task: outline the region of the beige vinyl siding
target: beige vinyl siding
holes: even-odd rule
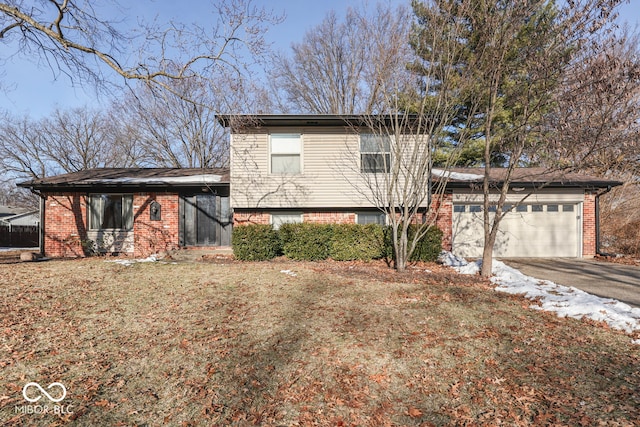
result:
[[[231,204],[236,208],[285,208],[289,207],[318,208],[334,207],[338,208],[361,207],[372,206],[353,186],[352,182],[358,182],[359,178],[359,137],[346,129],[324,128],[290,128],[274,128],[255,134],[232,134],[231,145]],[[300,133],[302,139],[301,162],[301,174],[270,174],[269,133]]]

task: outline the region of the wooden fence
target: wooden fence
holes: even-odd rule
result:
[[[14,247],[18,248],[35,247],[39,246],[39,226],[16,226],[0,225],[0,247]]]

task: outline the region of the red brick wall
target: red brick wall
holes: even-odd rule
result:
[[[340,224],[347,223],[356,223],[356,214],[351,212],[307,212],[303,214],[303,222],[307,222],[327,224],[332,224],[336,223]]]
[[[140,194],[135,194],[133,199],[134,223],[134,257],[144,257],[161,252],[179,248],[179,196],[176,194],[168,194],[142,193]],[[161,205],[161,221],[150,221],[150,209],[151,203],[155,200]]]
[[[82,243],[87,241],[86,226],[86,197],[79,193],[56,193],[49,194],[45,202],[45,209],[44,228],[45,232],[44,247],[45,255],[49,257],[82,257],[84,254]]]
[[[432,202],[432,210],[437,212],[436,223],[437,227],[443,232],[442,243],[443,250],[450,251],[452,250],[452,235],[453,229],[452,225],[453,217],[453,196],[450,192],[449,194],[442,194],[440,199],[434,199]]]
[[[582,253],[583,257],[594,257],[596,253],[596,194],[585,193],[583,207],[583,249]]]
[[[270,224],[270,213],[262,211],[236,211],[233,215],[234,226],[244,225],[255,224]]]
[[[179,240],[179,196],[175,194],[140,193],[133,196],[134,231],[134,256],[143,257],[159,252],[178,248]],[[46,257],[80,257],[85,256],[82,243],[87,241],[87,199],[84,193],[49,193],[45,202],[45,241],[44,248]],[[161,221],[150,221],[149,206],[154,199],[161,205]]]

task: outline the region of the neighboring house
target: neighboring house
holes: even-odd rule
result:
[[[30,210],[27,208],[19,208],[7,206],[0,206],[0,246],[5,247],[27,247],[32,248],[38,246],[39,234],[39,214],[38,210]]]
[[[220,169],[116,168],[112,169],[93,169],[25,182],[18,185],[37,191],[41,195],[42,229],[44,238],[41,249],[45,255],[53,257],[67,257],[82,256],[93,251],[129,254],[137,257],[181,247],[210,247],[230,245],[231,217],[229,202],[228,171]]]
[[[9,226],[9,227],[18,226],[28,226],[37,227],[40,221],[39,212],[36,210],[32,210],[24,212],[0,217],[0,225]]]
[[[231,129],[230,170],[176,169],[97,169],[20,183],[42,195],[43,251],[48,257],[80,256],[92,250],[145,256],[156,252],[184,247],[226,246],[230,244],[231,224],[270,224],[276,227],[285,222],[385,224],[386,218],[372,203],[358,183],[362,175],[384,173],[384,165],[394,161],[389,152],[371,147],[371,134],[356,116],[309,115],[220,116],[220,122]],[[578,174],[553,174],[539,168],[516,170],[507,202],[515,208],[503,219],[494,254],[501,257],[590,257],[596,254],[598,246],[598,196],[621,183]],[[437,225],[444,231],[443,248],[464,256],[475,257],[482,255],[482,171],[478,169],[458,169],[445,173],[434,169],[434,179],[447,179],[446,191],[437,204]],[[492,180],[497,186],[503,178],[504,169],[492,169]]]

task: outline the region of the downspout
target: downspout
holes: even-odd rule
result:
[[[612,186],[608,185],[606,189],[596,193],[595,200],[595,235],[596,255],[605,256],[610,256],[609,254],[603,253],[600,249],[601,241],[600,218],[600,197],[608,193],[612,190]]]

